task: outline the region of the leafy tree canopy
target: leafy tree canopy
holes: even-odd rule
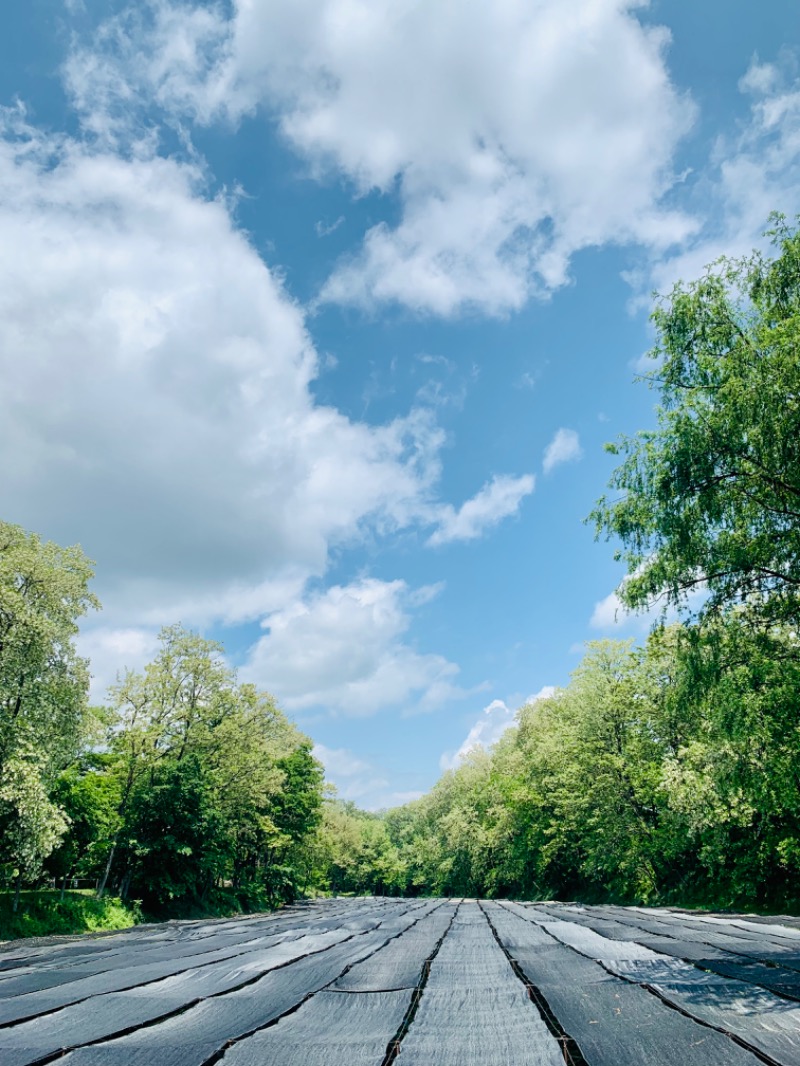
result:
[[[620,539],[629,575],[620,589],[621,600],[634,609],[658,602],[686,609],[688,595],[697,590],[703,598],[700,616],[747,601],[750,619],[763,623],[800,618],[800,234],[775,215],[772,236],[777,253],[772,259],[756,253],[742,260],[720,259],[697,282],[677,285],[652,314],[658,338],[651,354],[657,365],[648,381],[660,394],[657,429],[622,438],[608,448],[624,458],[609,484],[614,493],[601,499],[592,515],[598,531]]]

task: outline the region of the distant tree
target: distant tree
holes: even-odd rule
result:
[[[747,600],[750,622],[800,620],[800,235],[776,215],[772,235],[777,254],[772,260],[757,253],[743,260],[721,259],[691,285],[677,284],[652,315],[657,332],[650,386],[659,392],[658,428],[608,446],[613,453],[625,456],[609,483],[614,494],[601,499],[592,515],[598,531],[620,539],[629,575],[619,591],[624,604],[637,609],[658,601],[687,608],[687,596],[697,589],[705,599],[698,613],[704,615]]]
[[[398,849],[391,839],[385,818],[370,812],[360,811],[353,803],[334,800],[325,804],[324,820],[321,830],[327,845],[328,877],[330,890],[337,892],[386,895],[400,892],[404,884],[404,867]]]

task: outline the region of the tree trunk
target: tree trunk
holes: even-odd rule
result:
[[[116,838],[111,847],[105,868],[97,892],[97,900],[102,899],[111,870],[117,844]]]

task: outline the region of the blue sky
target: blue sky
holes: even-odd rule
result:
[[[153,653],[159,626],[178,621],[222,640],[241,676],[269,690],[312,737],[341,795],[367,806],[393,805],[423,791],[472,744],[496,739],[522,701],[567,680],[585,640],[645,633],[648,620],[619,618],[614,595],[622,571],[583,522],[613,469],[602,442],[652,424],[653,394],[634,378],[650,345],[650,293],[697,274],[719,254],[742,254],[760,243],[770,210],[800,211],[800,19],[795,0],[642,3],[623,0],[498,0],[491,4],[411,0],[240,0],[218,3],[34,0],[6,11],[0,43],[0,270],[0,434],[3,517],[63,542],[80,542],[97,564],[96,588],[105,608],[84,625],[80,647],[91,659],[98,697],[120,668],[141,666]]]

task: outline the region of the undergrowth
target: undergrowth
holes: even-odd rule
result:
[[[66,892],[62,901],[59,891],[23,891],[20,896],[17,914],[13,913],[13,892],[0,892],[0,940],[42,936],[73,934],[129,928],[142,920],[140,908],[134,903],[124,903],[119,899],[110,896],[98,901],[93,895],[76,892]]]

